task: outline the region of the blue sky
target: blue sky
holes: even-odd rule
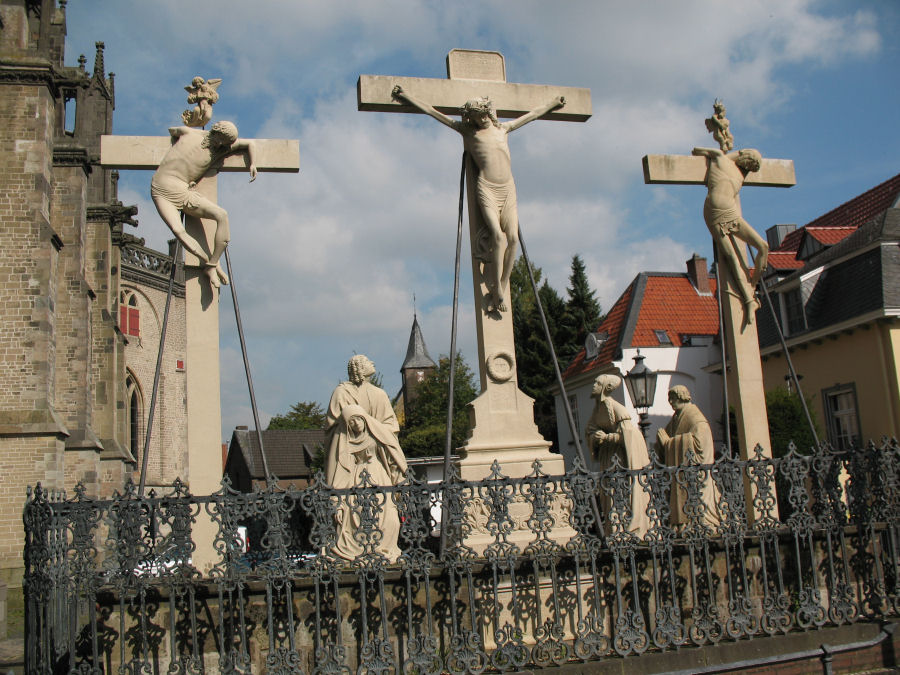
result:
[[[251,186],[241,173],[220,178],[220,202],[232,216],[231,253],[262,420],[301,399],[326,403],[354,351],[374,359],[390,395],[397,393],[413,311],[413,295],[431,356],[448,353],[460,143],[457,136],[427,117],[356,112],[355,87],[359,74],[445,78],[445,55],[454,48],[498,50],[505,55],[508,81],[591,88],[594,116],[586,124],[537,121],[510,137],[521,225],[532,258],[557,290],[565,291],[571,255],[580,253],[602,306],[608,309],[639,270],[680,271],[694,251],[711,258],[711,246],[701,215],[704,187],[643,185],[640,157],[649,153],[689,153],[692,146],[714,144],[703,123],[716,96],[725,100],[737,147],[757,147],[764,156],[794,159],[798,183],[793,189],[746,189],[742,196],[745,217],[760,233],[775,223],[805,223],[900,171],[900,136],[897,131],[900,5],[885,1],[829,2],[790,0],[648,2],[481,2],[209,0],[177,1],[70,0],[68,7],[68,65],[84,52],[92,65],[95,40],[104,40],[106,69],[116,73],[115,134],[162,135],[186,107],[184,87],[195,76],[223,78],[214,119],[232,119],[247,138],[300,138],[301,172],[293,175],[262,174]],[[237,424],[253,424],[229,295],[223,295],[221,312],[223,439]],[[149,172],[122,172],[120,199],[139,206],[139,236],[161,249],[169,235],[149,200]],[[464,260],[460,299],[460,347],[472,367],[476,365],[471,276]]]

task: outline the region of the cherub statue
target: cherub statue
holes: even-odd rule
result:
[[[205,80],[201,77],[194,77],[190,86],[184,88],[188,92],[187,103],[197,105],[194,109],[185,110],[182,114],[182,119],[187,127],[203,127],[209,122],[212,116],[212,105],[216,103],[219,97],[217,90],[222,81],[222,78],[212,78]]]
[[[730,125],[729,120],[725,117],[726,109],[724,103],[716,99],[714,102],[714,115],[704,121],[708,131],[712,133],[714,138],[718,143],[722,152],[726,153],[732,150],[734,145],[734,139],[729,129]]]

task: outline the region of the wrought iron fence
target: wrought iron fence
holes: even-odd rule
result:
[[[507,478],[496,462],[486,479],[429,485],[410,475],[401,485],[336,490],[317,480],[301,489],[276,485],[244,495],[226,485],[213,496],[193,496],[179,483],[170,494],[138,497],[131,487],[108,501],[88,498],[80,486],[71,497],[34,488],[25,507],[26,672],[200,673],[204,671],[290,673],[480,673],[592,660],[771,635],[897,615],[900,610],[898,443],[888,441],[844,453],[822,447],[807,456],[792,450],[779,459],[721,459],[711,465],[665,466],[655,463],[637,472],[616,466],[596,474],[577,466],[564,476],[546,476],[537,462],[526,478]],[[400,555],[395,562],[380,552],[385,507],[398,510]],[[352,515],[353,539],[363,552],[352,561],[335,555],[340,510]],[[628,529],[632,489],[647,490],[649,528],[642,538]],[[714,519],[702,493],[710,480],[717,490]],[[447,527],[447,550],[439,551],[439,526]]]

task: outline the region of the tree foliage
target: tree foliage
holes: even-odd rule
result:
[[[399,436],[400,444],[407,457],[439,456],[444,454],[450,369],[450,357],[442,356],[439,360],[438,368],[427,375],[417,387],[417,395],[410,407]],[[454,378],[454,410],[451,446],[453,450],[465,442],[468,430],[467,404],[479,394],[473,372],[461,356],[457,355]]]
[[[774,457],[781,457],[787,453],[790,442],[794,443],[800,453],[807,454],[815,445],[815,440],[798,394],[783,387],[778,387],[765,392],[770,441],[770,447]],[[730,406],[729,425],[732,447],[736,450],[739,446],[736,416],[733,406]],[[821,440],[824,434],[809,396],[805,400],[817,434]]]
[[[560,362],[564,366],[574,358],[584,343],[588,333],[595,331],[602,320],[601,307],[595,296],[595,292],[589,285],[583,260],[577,253],[572,259],[566,305],[567,314],[566,319],[568,323],[565,337],[566,341],[559,345],[559,353]]]
[[[542,435],[557,448],[558,440],[554,399],[550,389],[556,380],[553,362],[524,258],[520,257],[515,263],[510,281],[516,352],[518,385],[520,389],[535,400],[535,421]],[[541,269],[531,266],[555,350],[571,340],[570,325],[565,302],[546,280],[541,284]]]
[[[326,415],[321,405],[313,401],[301,401],[292,405],[287,413],[273,416],[270,421],[267,430],[284,429],[295,429],[299,430],[316,429],[323,429],[326,425]]]
[[[804,412],[800,396],[796,393],[788,391],[786,387],[778,387],[765,393],[770,435],[770,442],[774,457],[781,456],[787,453],[789,443],[793,441],[800,453],[808,453],[815,445],[815,440]],[[822,439],[822,431],[809,397],[806,401],[817,435]]]

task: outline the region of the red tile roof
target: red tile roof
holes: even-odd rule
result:
[[[791,252],[795,253],[798,251],[804,232],[804,228],[799,228],[788,233],[784,238],[781,244],[777,248],[772,250],[770,253],[775,251],[782,252]]]
[[[654,331],[665,329],[674,347],[682,346],[681,335],[716,335],[718,331],[718,311],[715,293],[716,289],[715,279],[710,279],[711,295],[700,296],[696,291],[686,275],[668,276],[649,275],[641,304],[637,322],[629,346],[638,347],[657,347],[661,344]]]
[[[786,235],[780,246],[769,252],[769,267],[778,270],[800,269],[805,265],[805,261],[797,260],[796,256],[805,236],[811,237],[826,247],[832,246],[849,236],[861,226],[892,206],[900,194],[900,174],[863,193]]]
[[[632,282],[608,312],[606,317],[597,328],[596,333],[607,332],[609,337],[600,349],[597,357],[589,362],[585,362],[586,350],[582,348],[563,373],[563,379],[591,370],[599,364],[611,362],[616,352],[634,292],[640,278],[638,275]]]
[[[857,196],[807,224],[806,228],[817,227],[836,227],[856,229],[884,211],[892,205],[900,193],[900,173],[884,182]]]
[[[627,347],[657,347],[662,346],[654,331],[665,330],[674,347],[682,346],[682,335],[718,335],[718,315],[715,278],[710,278],[711,294],[704,296],[699,295],[686,274],[660,273],[649,272],[638,275],[612,307],[606,318],[595,330],[599,333],[607,332],[609,336],[594,360],[586,361],[583,348],[563,374],[564,379],[588,372],[613,361],[621,349]]]

